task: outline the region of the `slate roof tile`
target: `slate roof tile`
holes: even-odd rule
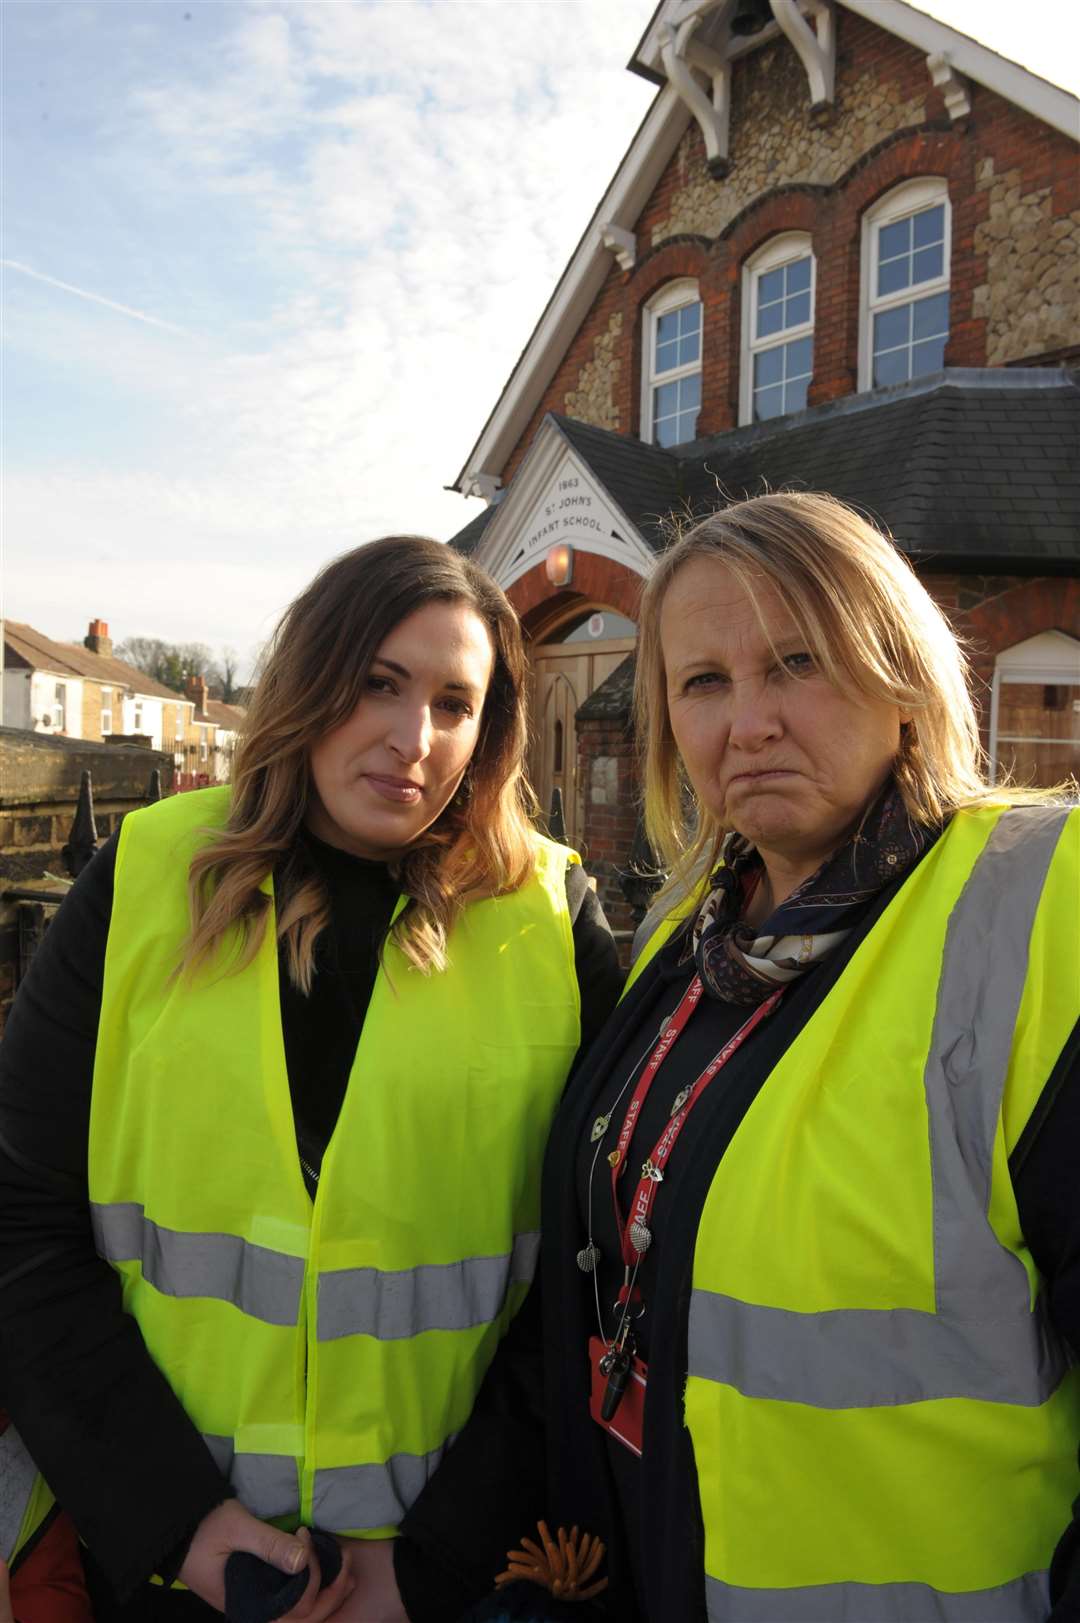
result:
[[[933,560],[939,568],[1037,570],[1041,564],[1080,569],[1080,390],[1075,375],[1062,371],[1026,375],[1004,369],[978,373],[949,371],[905,387],[849,397],[779,421],[734,430],[669,451],[561,416],[554,417],[561,431],[650,546],[661,551],[671,534],[670,515],[698,516],[767,489],[827,490],[887,528],[910,558]],[[463,551],[473,551],[495,509],[488,508],[452,541]]]
[[[1080,445],[1080,389],[1066,373],[1025,388],[1013,374],[970,379],[945,373],[934,384],[907,395],[863,396],[808,411],[783,423],[733,431],[673,452],[642,446],[627,438],[560,418],[560,425],[632,520],[641,513],[646,492],[650,519],[640,530],[655,548],[664,544],[659,513],[674,484],[682,504],[698,515],[765,489],[826,489],[880,520],[910,556],[969,568],[1069,560],[1080,568],[1080,481],[1074,461],[1062,455],[1058,447]]]

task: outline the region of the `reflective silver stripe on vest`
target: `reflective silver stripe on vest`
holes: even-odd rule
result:
[[[382,1271],[372,1268],[345,1269],[322,1274],[318,1287],[318,1340],[326,1341],[360,1333],[382,1340],[400,1339],[435,1330],[463,1330],[491,1322],[502,1309],[510,1283],[529,1283],[535,1271],[539,1245],[539,1232],[528,1232],[516,1236],[511,1254],[472,1258],[445,1265],[424,1265],[410,1270]]]
[[[300,1506],[300,1493],[297,1461],[291,1456],[257,1453],[236,1453],[232,1437],[203,1433],[203,1439],[223,1476],[230,1482],[242,1504],[254,1515],[262,1519],[269,1519],[297,1514]]]
[[[1064,1372],[1063,1357],[1040,1309],[1002,1320],[990,1316],[977,1323],[959,1323],[941,1315],[909,1310],[839,1310],[805,1314],[754,1305],[707,1291],[694,1290],[691,1305],[691,1374],[733,1386],[745,1396],[833,1409],[887,1406],[958,1397],[1027,1405],[1041,1404],[1054,1392]]]
[[[988,1223],[994,1142],[1017,1018],[1027,975],[1030,938],[1046,875],[1069,814],[1068,807],[1020,808],[1000,816],[952,912],[946,935],[935,1020],[924,1078],[931,1135],[937,1308],[956,1318],[983,1318],[991,1302],[1001,1311],[1029,1312],[1029,1282],[1023,1263],[999,1244]]]
[[[315,1525],[331,1529],[371,1529],[398,1525],[437,1468],[447,1448],[453,1442],[452,1438],[425,1456],[397,1454],[385,1463],[329,1468],[315,1471],[311,1519]]]
[[[326,1529],[367,1529],[397,1525],[433,1475],[453,1437],[426,1456],[398,1454],[385,1463],[317,1469],[313,1491],[312,1520]],[[297,1514],[300,1498],[297,1461],[290,1456],[236,1452],[232,1437],[204,1433],[202,1437],[222,1474],[231,1483],[244,1507],[263,1520]]]
[[[1040,1304],[1031,1312],[1028,1276],[1020,1260],[999,1243],[988,1221],[994,1140],[1017,1016],[1026,977],[1031,928],[1050,863],[1069,810],[1052,806],[1002,813],[948,921],[932,1036],[924,1076],[931,1144],[936,1311],[845,1309],[810,1314],[757,1306],[698,1288],[692,1292],[689,1319],[689,1373],[732,1386],[746,1395],[830,1408],[860,1408],[956,1396],[1031,1406],[1047,1400],[1068,1367],[1064,1349],[1048,1327]]]
[[[1040,1571],[991,1589],[967,1592],[943,1592],[915,1582],[874,1585],[851,1583],[782,1589],[752,1589],[728,1585],[706,1577],[708,1623],[1043,1623],[1050,1608],[1048,1575]]]
[[[139,1203],[90,1204],[96,1248],[107,1262],[140,1261],[144,1279],[164,1294],[180,1298],[211,1298],[229,1302],[247,1315],[270,1324],[285,1326],[298,1325],[305,1269],[304,1260],[263,1247],[229,1234],[188,1232],[162,1227],[147,1217]]]
[[[0,1559],[10,1562],[14,1554],[16,1542],[22,1529],[37,1476],[36,1468],[14,1426],[9,1424],[0,1437]]]

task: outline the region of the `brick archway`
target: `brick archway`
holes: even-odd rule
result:
[[[526,636],[531,640],[554,620],[563,618],[565,611],[578,602],[582,608],[604,604],[632,621],[637,621],[644,578],[634,570],[613,560],[583,551],[575,551],[573,580],[570,588],[553,588],[546,578],[543,560],[512,584],[506,593],[521,620]]]

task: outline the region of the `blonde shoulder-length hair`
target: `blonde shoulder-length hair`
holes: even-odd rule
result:
[[[190,932],[183,960],[186,970],[208,959],[228,941],[230,973],[250,962],[263,940],[272,904],[262,885],[271,870],[275,875],[276,926],[292,982],[306,992],[313,984],[315,943],[330,919],[329,899],[297,843],[312,789],[309,761],[311,744],[346,721],[359,703],[374,655],[394,626],[432,601],[465,603],[485,622],[495,655],[475,748],[461,788],[439,817],[399,859],[396,872],[407,901],[389,935],[415,968],[428,972],[446,967],[448,933],[465,902],[472,896],[501,894],[518,888],[534,872],[537,845],[530,819],[532,796],[522,772],[526,739],[525,659],[519,621],[502,591],[477,565],[445,545],[424,537],[392,536],[356,548],[328,565],[284,613],[269,647],[235,753],[229,819],[196,853],[189,869]]]
[[[677,573],[692,559],[706,557],[724,563],[753,602],[763,580],[779,592],[820,672],[837,687],[894,705],[913,719],[903,729],[893,772],[908,813],[914,824],[937,825],[963,806],[1060,798],[1061,792],[990,787],[970,687],[969,664],[952,628],[895,545],[851,508],[822,493],[773,493],[736,503],[693,525],[662,554],[642,594],[634,710],[643,765],[646,829],[654,850],[677,884],[715,863],[727,828],[704,806],[694,804],[671,729],[659,621],[664,598]]]

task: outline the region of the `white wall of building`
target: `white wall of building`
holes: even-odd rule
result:
[[[116,709],[114,705],[113,732],[122,730],[126,734],[139,734],[151,737],[153,749],[163,749],[163,700],[147,697],[136,696],[125,696],[122,704],[123,724],[122,729],[117,726]],[[173,748],[171,739],[167,748]]]
[[[44,671],[31,672],[29,718],[26,726],[37,732],[74,738],[82,738],[83,681],[79,678],[58,675]],[[5,695],[5,714],[8,707]]]
[[[31,727],[31,671],[5,667],[3,675],[3,726],[27,730]]]

